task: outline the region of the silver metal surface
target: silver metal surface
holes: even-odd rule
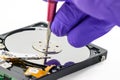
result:
[[[61,46],[57,45],[60,43],[54,43],[54,44],[51,42],[49,42],[49,46],[47,52],[47,54],[57,54],[61,52],[62,50]],[[39,52],[41,52],[45,54],[46,54],[46,45],[45,41],[40,41],[38,42],[37,42],[32,45],[33,49],[34,49]]]
[[[46,45],[46,57],[48,52],[49,46],[49,44],[51,35],[51,31],[50,26],[52,24],[48,23],[47,32]]]
[[[0,67],[6,68],[10,68],[12,65],[12,63],[11,62],[7,62],[3,59],[0,58]]]
[[[0,43],[0,50],[5,48],[4,44]]]
[[[44,53],[36,51],[37,50],[33,49],[32,45],[37,42],[41,41],[45,41],[46,39],[46,33],[47,29],[45,28],[44,28],[37,30],[25,31],[19,32],[11,35],[6,38],[5,43],[6,46],[9,51],[23,54],[28,53],[26,54],[32,55],[32,54],[36,55],[40,55],[41,57],[45,57],[46,55]],[[88,59],[90,55],[90,51],[89,50],[86,46],[81,48],[75,48],[68,44],[70,43],[67,42],[67,38],[65,37],[57,37],[53,34],[51,34],[51,37],[50,42],[54,43],[52,44],[57,43],[59,43],[59,47],[60,45],[62,50],[60,53],[51,55],[48,54],[47,56],[52,58],[51,59],[47,59],[47,61],[51,60],[52,59],[58,59],[56,60],[60,61],[61,64],[65,64],[67,62],[71,61],[77,63],[82,61]],[[27,61],[38,64],[44,64],[44,59],[39,59],[41,60],[27,60]]]
[[[103,55],[101,58],[101,61],[104,61],[106,58],[107,57]]]
[[[2,39],[0,39],[0,44],[2,41]]]

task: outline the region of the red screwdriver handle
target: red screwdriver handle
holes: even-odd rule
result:
[[[48,22],[52,22],[56,12],[57,2],[50,0],[48,0],[48,11],[47,20]]]

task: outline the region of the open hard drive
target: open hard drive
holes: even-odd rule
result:
[[[66,37],[56,37],[56,36],[52,34],[48,53],[44,53],[45,49],[45,41],[46,35],[47,23],[41,22],[16,30],[0,35],[0,80],[56,80],[59,78],[74,72],[82,69],[89,66],[102,61],[106,59],[107,53],[107,51],[95,45],[91,44],[84,46],[86,47],[79,48],[75,48],[69,45],[67,41]]]

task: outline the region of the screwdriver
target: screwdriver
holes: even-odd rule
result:
[[[48,23],[47,32],[47,36],[46,49],[46,56],[47,56],[49,45],[51,34],[51,27],[50,29],[51,25],[51,24],[54,18],[56,12],[57,2],[52,0],[48,0],[48,8],[47,19]]]

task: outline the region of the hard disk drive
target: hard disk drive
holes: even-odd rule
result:
[[[107,55],[107,51],[104,49],[93,44],[90,44],[85,46],[81,48],[75,48],[69,45],[69,44],[67,41],[66,37],[57,37],[53,34],[51,34],[51,39],[49,49],[47,54],[43,51],[45,51],[46,33],[47,27],[47,23],[43,22],[40,22],[35,24],[16,30],[0,35],[0,80],[56,80],[59,78],[74,72],[80,70],[89,66],[105,60]]]

